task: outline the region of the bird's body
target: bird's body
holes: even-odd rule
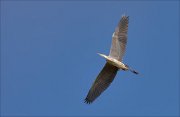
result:
[[[120,71],[120,69],[124,70],[128,70],[128,67],[120,61],[112,57],[104,55],[105,54],[99,54],[98,52],[99,55],[105,58],[108,63],[114,66],[116,66]]]
[[[101,56],[105,58],[107,62],[97,77],[88,93],[87,97],[85,98],[85,102],[87,103],[91,103],[104,91],[105,91],[114,79],[118,71],[118,70],[122,70],[126,71],[128,70],[136,74],[138,74],[138,72],[137,72],[129,67],[130,66],[125,65],[122,61],[123,56],[125,52],[127,41],[127,36],[129,17],[127,16],[122,16],[122,17],[112,36],[112,43],[109,56],[107,56],[103,54],[98,54]]]

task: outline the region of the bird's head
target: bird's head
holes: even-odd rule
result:
[[[108,59],[108,56],[107,56],[103,54],[97,53],[98,54],[106,59]]]

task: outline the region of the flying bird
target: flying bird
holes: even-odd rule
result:
[[[92,85],[85,99],[85,103],[89,104],[93,102],[103,91],[105,91],[114,79],[118,71],[119,70],[130,71],[133,73],[138,74],[138,72],[134,70],[127,65],[122,62],[123,56],[125,52],[127,41],[127,34],[128,30],[129,16],[122,16],[121,20],[119,21],[118,25],[115,30],[115,31],[112,36],[112,42],[110,51],[109,56],[107,56],[103,54],[98,53],[98,54],[106,59],[106,63],[101,71]]]

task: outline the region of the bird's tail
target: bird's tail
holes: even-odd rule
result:
[[[129,71],[130,71],[135,74],[139,74],[140,73],[131,68],[127,65],[125,66],[128,67]]]

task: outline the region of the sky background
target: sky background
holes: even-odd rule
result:
[[[146,2],[140,1],[84,1],[48,1],[1,1],[1,95],[1,116],[71,116],[166,116],[176,116],[180,115],[179,110],[179,58],[179,1],[159,1],[154,2],[150,1]],[[129,24],[127,49],[124,58],[124,63],[139,71],[139,76],[129,72],[120,71],[111,85],[95,102],[90,105],[85,104],[84,100],[93,82],[105,63],[105,60],[97,54],[98,52],[108,55],[111,44],[111,40],[112,34],[120,19],[124,13],[130,17]]]

